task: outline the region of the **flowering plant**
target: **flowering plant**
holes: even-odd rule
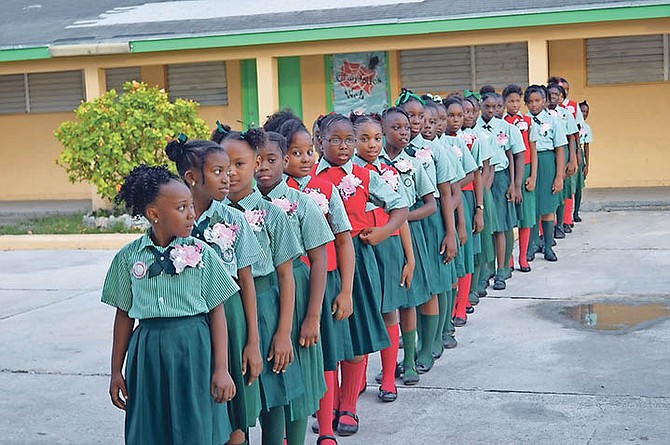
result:
[[[519,120],[516,124],[517,128],[521,131],[525,131],[528,130],[528,124],[527,122],[523,120]]]
[[[244,212],[245,218],[251,227],[255,232],[259,232],[262,230],[265,220],[266,214],[266,210],[248,210]]]
[[[204,237],[207,242],[216,244],[224,251],[232,247],[234,244],[237,234],[239,230],[239,226],[235,225],[229,225],[225,223],[216,223],[211,227],[206,229],[204,233]]]
[[[505,133],[501,132],[496,136],[496,140],[498,144],[498,145],[502,146],[507,144],[508,140],[508,136]]]
[[[203,267],[202,262],[202,246],[196,242],[195,244],[175,245],[173,250],[170,253],[170,258],[175,268],[175,273],[178,274],[182,272],[186,267]]]
[[[295,213],[298,207],[298,202],[292,202],[285,197],[281,198],[273,198],[272,203],[282,209],[286,213],[288,217],[292,217]]]
[[[352,174],[349,174],[342,178],[340,183],[337,187],[341,195],[343,200],[347,200],[356,193],[357,188],[361,187],[362,182],[359,178]]]
[[[430,147],[425,147],[415,152],[417,153],[416,154],[416,159],[420,161],[424,165],[429,163],[432,159],[432,155]]]
[[[475,134],[463,132],[459,134],[459,138],[463,140],[468,148],[470,149],[476,139],[476,138]]]
[[[305,188],[304,193],[311,197],[317,204],[319,208],[323,214],[327,214],[329,210],[329,202],[326,196],[318,190],[313,188]]]
[[[397,170],[401,173],[412,173],[414,170],[414,166],[411,161],[410,161],[406,159],[402,159],[396,163],[394,165]]]
[[[390,169],[386,169],[382,171],[381,178],[395,191],[399,190],[398,189],[399,183],[399,179],[398,175],[392,170]]]

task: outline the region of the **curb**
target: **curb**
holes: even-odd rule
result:
[[[132,233],[130,234],[82,234],[60,235],[4,235],[0,236],[0,251],[41,250],[117,250],[126,244],[138,238],[142,233]]]

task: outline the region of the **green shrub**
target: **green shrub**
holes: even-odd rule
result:
[[[115,196],[125,176],[140,163],[155,165],[166,164],[171,165],[164,152],[165,144],[181,132],[192,138],[207,138],[209,131],[204,121],[197,117],[198,103],[189,100],[177,99],[172,103],[164,90],[136,82],[128,82],[123,85],[124,94],[119,95],[113,89],[92,101],[82,103],[75,111],[77,121],[63,122],[55,132],[55,136],[64,148],[57,162],[66,169],[71,182],[86,181],[96,186],[101,197],[111,199]]]

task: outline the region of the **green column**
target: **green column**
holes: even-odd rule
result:
[[[260,127],[259,116],[258,91],[257,83],[256,60],[254,59],[240,60],[241,81],[242,117],[244,128],[253,123],[256,127]]]
[[[279,91],[279,101],[280,109],[289,108],[298,116],[302,118],[302,89],[301,70],[300,57],[281,57],[277,59],[277,64]]]

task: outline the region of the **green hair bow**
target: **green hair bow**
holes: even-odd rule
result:
[[[481,97],[480,93],[471,91],[467,89],[465,89],[464,92],[464,98],[467,99],[470,97],[473,97],[479,101],[480,99],[481,101]]]
[[[419,96],[412,92],[411,90],[403,89],[400,95],[396,101],[394,106],[399,106],[404,104],[410,101],[411,100],[415,100],[419,101],[422,105],[425,105],[425,101]]]
[[[230,129],[227,129],[218,119],[216,122],[217,132],[225,135],[229,133],[230,133]]]
[[[177,140],[179,144],[184,144],[188,141],[188,137],[187,135],[183,133],[179,133],[176,139]]]

